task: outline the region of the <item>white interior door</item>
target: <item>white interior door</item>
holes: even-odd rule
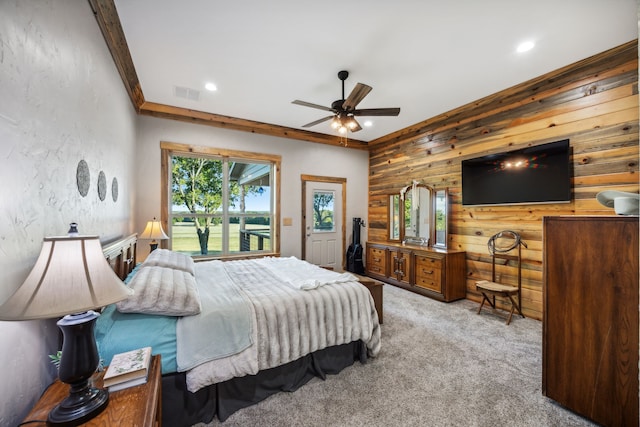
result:
[[[338,183],[317,182],[309,181],[306,186],[306,195],[305,254],[305,258],[308,262],[318,265],[331,267],[337,270],[342,270],[343,247],[342,216],[343,203],[342,184]]]

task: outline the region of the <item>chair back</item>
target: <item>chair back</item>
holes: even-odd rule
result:
[[[523,241],[518,233],[509,230],[505,230],[494,234],[487,242],[489,252],[492,256],[492,281],[496,283],[496,260],[504,260],[503,265],[507,265],[511,261],[515,261],[517,266],[517,286],[519,291],[521,288],[521,247],[523,246],[527,249],[527,244]],[[517,249],[517,256],[509,253],[515,249]]]

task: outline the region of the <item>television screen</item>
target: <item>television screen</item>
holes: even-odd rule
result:
[[[490,155],[462,161],[462,205],[484,205],[530,203],[550,203],[569,202],[571,198],[571,176],[569,139],[535,146],[513,151]]]

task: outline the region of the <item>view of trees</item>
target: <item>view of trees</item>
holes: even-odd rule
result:
[[[185,206],[190,214],[212,214],[221,209],[223,200],[222,195],[224,182],[222,168],[223,164],[221,160],[200,158],[172,157],[172,204],[178,206]],[[217,220],[211,216],[201,217],[196,216],[194,219],[201,251],[203,255],[208,253],[208,243],[210,227]],[[229,202],[235,204],[239,198],[240,190],[236,182],[230,182]]]
[[[313,201],[314,221],[314,230],[329,230],[333,229],[333,213],[334,193],[324,192],[315,192]]]

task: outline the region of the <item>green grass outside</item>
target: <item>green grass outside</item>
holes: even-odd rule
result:
[[[172,240],[172,250],[180,252],[184,252],[193,255],[200,255],[200,248],[196,228],[194,223],[184,222],[175,224],[171,226]],[[210,255],[222,252],[222,225],[210,226],[208,249]],[[239,224],[229,224],[229,230],[230,234],[229,239],[229,250],[232,252],[240,252],[240,228]],[[246,224],[245,229],[268,229],[268,225]],[[251,236],[251,250],[258,250],[258,236]],[[264,250],[269,250],[271,243],[271,239],[264,239]],[[269,234],[266,230],[264,234]]]

